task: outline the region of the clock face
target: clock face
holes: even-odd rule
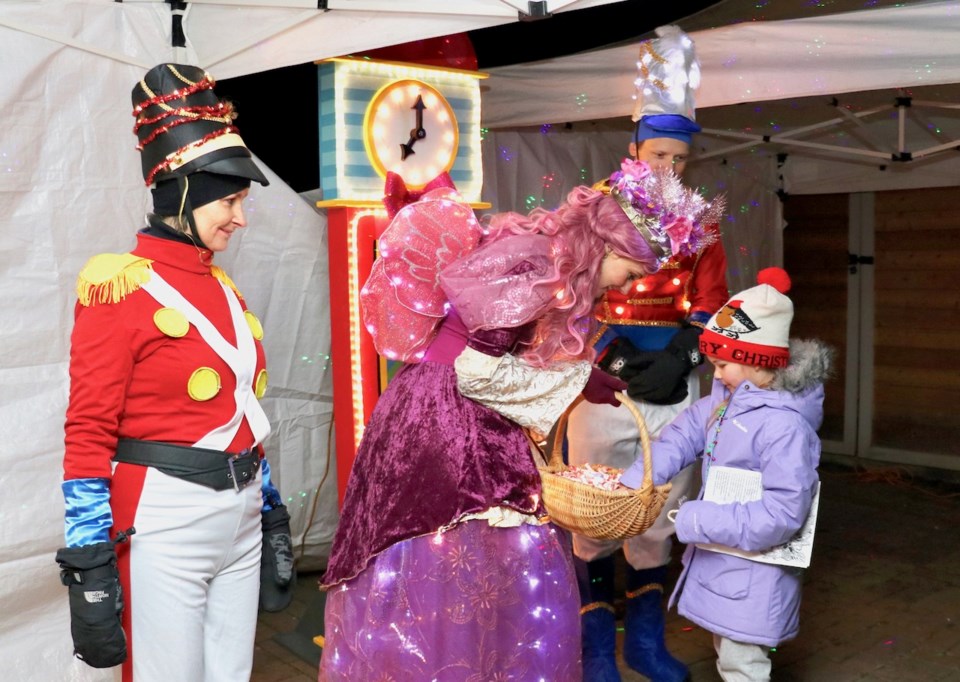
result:
[[[421,81],[406,79],[389,83],[376,93],[367,108],[364,119],[364,144],[371,163],[382,178],[389,170],[401,176],[406,184],[412,188],[420,188],[453,166],[459,143],[459,131],[456,117],[448,102],[435,88]]]

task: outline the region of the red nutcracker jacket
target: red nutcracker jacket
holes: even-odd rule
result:
[[[230,422],[240,420],[223,451],[237,452],[255,445],[264,437],[262,420],[248,418],[253,412],[238,407],[237,379],[234,370],[207,341],[218,332],[224,342],[236,347],[238,334],[253,334],[253,347],[245,336],[241,345],[246,357],[242,373],[259,399],[267,387],[261,324],[246,308],[236,288],[220,268],[212,265],[212,254],[193,245],[140,232],[135,250],[127,254],[102,254],[91,259],[80,273],[70,356],[70,392],[65,429],[64,479],[111,477],[111,461],[119,438],[161,441],[179,445],[193,445],[210,432]],[[175,307],[161,304],[146,288],[166,281],[187,303]],[[200,315],[206,338],[182,311],[192,308]],[[233,313],[226,288],[236,294]]]
[[[636,280],[630,294],[625,295],[618,291],[608,291],[595,310],[601,324],[655,327],[678,327],[683,320],[702,326],[727,300],[729,295],[726,279],[726,258],[722,243],[718,240],[695,255],[680,259],[672,258],[657,272]]]

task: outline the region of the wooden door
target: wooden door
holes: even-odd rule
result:
[[[846,386],[848,361],[847,354],[848,282],[851,276],[848,270],[849,199],[847,194],[789,196],[782,207],[786,226],[784,232],[784,267],[792,279],[792,288],[788,295],[793,300],[795,311],[790,336],[800,338],[817,338],[833,347],[836,353],[834,375],[825,387],[824,422],[820,432],[821,439],[830,442],[833,450],[845,454],[855,454],[855,422],[851,425],[845,425],[847,391]]]
[[[837,350],[837,374],[828,384],[822,433],[826,452],[947,469],[960,469],[960,213],[956,212],[960,193],[955,187],[875,193],[791,196],[785,201],[784,265],[795,283],[791,295],[796,307],[792,336],[816,336]]]

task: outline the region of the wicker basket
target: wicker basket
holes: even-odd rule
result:
[[[644,419],[636,405],[622,393],[616,393],[617,397],[632,414],[637,422],[643,451],[644,473],[641,487],[635,490],[621,489],[609,491],[557,475],[568,467],[563,464],[562,447],[570,409],[561,416],[554,431],[549,462],[540,468],[543,502],[553,522],[573,532],[596,539],[623,539],[641,534],[651,526],[663,507],[671,487],[669,483],[655,487],[652,482],[652,474],[650,440]]]

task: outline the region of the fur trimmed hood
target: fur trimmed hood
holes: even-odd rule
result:
[[[790,361],[787,367],[775,370],[775,377],[769,388],[795,394],[799,394],[819,384],[825,383],[830,377],[833,371],[834,349],[818,340],[812,339],[808,340],[791,338],[789,342]]]

